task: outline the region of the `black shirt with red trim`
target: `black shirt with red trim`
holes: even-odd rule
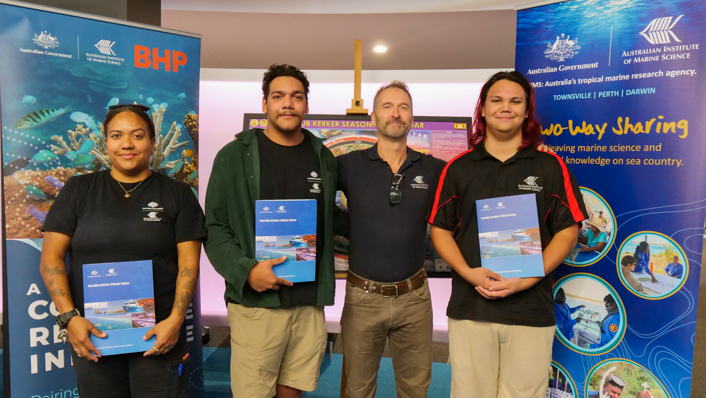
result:
[[[481,266],[476,207],[477,200],[497,197],[535,193],[543,250],[547,246],[556,232],[572,227],[588,217],[575,177],[557,155],[541,152],[533,148],[522,149],[503,163],[488,153],[482,142],[473,148],[450,161],[441,175],[429,221],[432,225],[453,232],[456,243],[469,266],[475,268]],[[451,318],[493,322],[502,324],[538,327],[554,326],[555,321],[552,290],[554,273],[547,275],[531,288],[502,299],[487,300],[469,283],[452,270],[452,292],[446,315]]]

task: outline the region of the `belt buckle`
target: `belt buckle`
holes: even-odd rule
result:
[[[384,285],[381,285],[381,289],[380,292],[382,296],[382,297],[389,298],[396,298],[399,296],[399,292],[398,287],[396,284],[388,284]],[[394,295],[386,295],[385,292],[385,288],[387,287],[394,287],[395,289],[395,291]]]

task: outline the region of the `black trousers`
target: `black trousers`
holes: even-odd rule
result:
[[[96,363],[77,357],[76,353],[72,350],[73,365],[76,372],[80,397],[87,398],[189,398],[189,388],[188,383],[190,371],[189,363],[190,358],[183,359],[189,349],[184,339],[180,339],[176,346],[166,354],[155,356],[143,357],[143,353],[126,354],[101,357]]]

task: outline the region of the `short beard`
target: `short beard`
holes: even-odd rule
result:
[[[376,116],[376,128],[378,133],[386,137],[393,138],[400,138],[406,136],[409,132],[411,128],[411,124],[405,124],[403,129],[398,133],[394,134],[390,133],[386,130],[387,124],[382,124]]]

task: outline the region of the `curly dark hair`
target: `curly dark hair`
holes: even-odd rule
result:
[[[295,78],[301,82],[304,88],[304,93],[308,102],[309,82],[305,73],[298,68],[294,66],[286,64],[272,64],[264,74],[263,78],[262,87],[263,94],[265,101],[269,97],[270,89],[270,85],[273,80],[278,77],[287,76]]]
[[[519,84],[525,92],[526,98],[526,109],[528,113],[528,117],[524,121],[522,127],[522,144],[520,148],[524,148],[538,145],[541,132],[541,126],[535,113],[536,103],[535,105],[534,91],[530,82],[522,73],[515,71],[501,71],[490,77],[481,90],[474,114],[473,127],[469,142],[472,147],[478,144],[486,137],[486,122],[482,115],[482,111],[490,88],[497,82],[501,80],[507,80]]]

